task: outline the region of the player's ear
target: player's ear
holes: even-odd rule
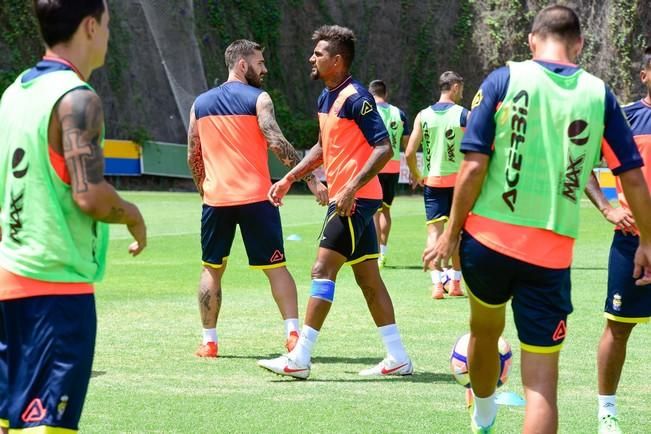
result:
[[[573,43],[573,47],[574,53],[572,53],[572,57],[574,62],[576,62],[576,58],[579,56],[582,51],[584,44],[584,38],[581,36],[579,36],[578,40],[577,40]]]
[[[80,25],[87,39],[92,39],[96,33],[97,27],[99,24],[95,18],[91,16],[86,16],[82,21]]]
[[[647,74],[647,70],[646,69],[642,69],[640,72],[640,79],[643,84],[646,84],[648,79],[649,79],[649,74]]]
[[[237,67],[242,73],[246,73],[248,69],[248,63],[245,59],[244,57],[240,57],[237,62]]]
[[[535,49],[536,43],[534,34],[530,33],[528,35],[528,42],[530,50],[533,54],[535,51]]]

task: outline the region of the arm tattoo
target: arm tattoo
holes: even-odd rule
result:
[[[125,214],[125,210],[121,207],[112,206],[110,210],[107,215],[99,220],[108,223],[113,223],[122,222]]]
[[[203,162],[201,142],[194,114],[194,106],[192,106],[190,120],[188,131],[188,166],[192,175],[195,184],[199,192],[203,197],[203,183],[205,179],[205,167]]]
[[[311,174],[313,170],[317,169],[323,162],[323,150],[319,141],[317,144],[313,146],[301,162],[290,172],[294,179],[306,179]]]
[[[284,136],[277,123],[275,117],[275,113],[273,103],[270,96],[261,96],[260,106],[258,110],[258,123],[261,130],[268,143],[271,150],[282,164],[290,169],[299,164],[300,158],[295,149]],[[314,177],[310,172],[302,178],[306,182],[310,182]]]
[[[89,184],[98,184],[104,181],[104,159],[100,141],[103,125],[103,113],[100,99],[93,91],[83,89],[73,91],[63,98],[67,101],[60,104],[58,111],[62,132],[63,151],[66,165],[71,177],[72,187],[75,193],[87,192]]]

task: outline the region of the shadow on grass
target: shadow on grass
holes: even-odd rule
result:
[[[222,355],[220,354],[216,360],[223,359],[246,359],[253,360],[268,359],[275,358],[281,355],[281,353],[269,353],[271,354],[261,355]]]
[[[101,376],[106,374],[108,372],[104,371],[97,371],[93,370],[91,373],[91,378],[93,378]]]
[[[423,383],[456,384],[456,382],[450,373],[421,372],[417,371],[408,376],[364,377],[358,376],[357,372],[349,371],[344,371],[345,374],[355,375],[357,378],[310,378],[305,381],[312,382],[337,383],[356,383],[379,382],[402,382]],[[270,381],[275,383],[292,382],[288,377],[282,379],[278,378]]]
[[[312,363],[326,363],[342,363],[355,364],[374,365],[381,361],[381,357],[352,357],[330,356],[317,356],[312,359]]]
[[[571,270],[576,270],[595,271],[606,271],[607,269],[607,267],[606,266],[600,267],[587,267],[573,266],[572,265]]]
[[[422,271],[423,269],[422,263],[421,265],[386,265],[382,268],[386,269],[407,270],[418,270]]]

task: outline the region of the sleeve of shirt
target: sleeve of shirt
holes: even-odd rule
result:
[[[374,99],[362,96],[351,101],[351,99],[347,100],[351,105],[350,110],[353,119],[360,129],[369,144],[374,146],[389,136],[381,117],[378,112]]]
[[[605,104],[604,139],[602,142],[602,153],[606,160],[608,166],[614,175],[618,175],[629,170],[641,167],[643,166],[643,160],[635,143],[632,132],[623,112],[611,90],[606,86]]]
[[[505,97],[508,87],[510,75],[508,67],[504,66],[492,72],[483,82],[473,100],[471,108],[471,115],[467,117],[467,123],[466,130],[461,145],[461,152],[477,152],[491,155],[493,151],[493,145],[495,134],[495,125],[494,116],[499,106]]]
[[[400,117],[403,123],[403,136],[407,136],[411,134],[411,126],[408,122],[407,118],[405,114],[401,109],[400,112]]]
[[[460,118],[460,125],[463,129],[464,128],[467,126],[469,111],[467,109],[463,108]]]

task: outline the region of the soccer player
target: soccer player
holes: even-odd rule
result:
[[[442,233],[450,214],[455,181],[463,157],[460,151],[460,146],[468,116],[468,110],[458,104],[463,97],[463,78],[454,71],[445,71],[439,79],[440,98],[436,103],[420,111],[414,120],[414,132],[410,138],[405,155],[414,182],[424,187],[424,198],[428,236],[426,245],[433,246]],[[448,294],[452,296],[462,296],[461,283],[461,273],[458,252],[452,256],[452,286]],[[444,299],[444,285],[447,271],[431,270],[432,299]],[[423,164],[424,178],[417,165],[416,153],[421,143],[423,148]]]
[[[191,109],[188,136],[188,164],[197,188],[203,200],[201,231],[202,259],[203,265],[198,292],[200,315],[203,327],[203,340],[195,354],[200,357],[218,357],[218,339],[216,327],[222,299],[222,279],[236,230],[239,224],[251,268],[262,270],[268,278],[273,296],[285,323],[286,347],[291,351],[298,338],[298,315],[296,285],[286,266],[279,210],[267,201],[267,193],[271,185],[268,163],[268,147],[286,167],[293,167],[300,161],[296,151],[283,135],[275,119],[274,108],[269,94],[260,89],[266,71],[261,45],[248,40],[236,40],[227,47],[224,58],[230,73],[225,83],[198,96]],[[310,173],[306,173],[304,179],[320,204],[327,205],[327,189]]]
[[[275,359],[258,361],[260,366],[278,374],[306,379],[309,375],[312,350],[334,299],[336,277],[339,270],[346,263],[352,266],[356,281],[364,295],[370,312],[386,347],[387,355],[378,365],[360,372],[363,376],[410,375],[413,371],[412,364],[403,346],[395,320],[392,301],[379,273],[377,239],[372,217],[381,205],[382,191],[376,175],[392,156],[391,143],[373,98],[361,84],[352,78],[349,71],[354,57],[355,39],[353,31],[342,26],[321,26],[312,36],[316,45],[309,60],[312,66],[311,78],[322,80],[326,86],[318,100],[320,139],[304,159],[269,190],[269,200],[278,207],[293,182],[323,164],[326,172],[330,201],[315,262],[312,269],[312,285],[303,327],[295,350]]]
[[[34,0],[33,6],[46,50],[43,60],[21,74],[5,91],[0,102],[0,193],[2,199],[0,255],[0,432],[77,432],[91,373],[96,333],[96,316],[93,283],[102,278],[105,269],[108,240],[108,223],[125,224],[135,240],[127,249],[133,256],[138,254],[146,247],[146,227],[138,208],[122,199],[104,178],[103,138],[104,124],[101,100],[87,82],[92,72],[104,64],[109,34],[109,11],[105,0]]]
[[[393,152],[393,157],[381,170],[378,175],[382,190],[382,203],[380,208],[374,216],[374,222],[380,249],[380,256],[377,261],[381,269],[386,263],[386,256],[389,236],[391,228],[391,218],[390,209],[393,203],[400,173],[400,152],[406,145],[411,131],[404,112],[397,107],[388,103],[387,98],[388,94],[386,84],[381,80],[374,80],[369,83],[368,89],[376,103],[378,111],[388,132]]]
[[[598,356],[598,414],[600,434],[614,434],[623,432],[619,427],[616,403],[616,392],[626,356],[627,342],[634,327],[639,323],[647,323],[651,315],[651,285],[638,286],[632,276],[635,262],[634,256],[640,243],[638,232],[630,215],[630,209],[622,188],[622,184],[618,178],[616,186],[621,207],[613,208],[598,188],[592,190],[591,198],[609,221],[617,225],[610,250],[608,269],[608,287],[604,310],[606,319],[605,329],[599,343]],[[651,189],[651,47],[648,47],[643,56],[640,77],[647,90],[647,95],[641,100],[623,107],[624,113],[631,127],[636,143],[645,163],[643,171],[647,184]],[[614,214],[620,218],[612,218]]]
[[[619,177],[625,194],[640,231],[640,246],[636,254],[634,276],[639,278],[644,267],[651,268],[651,219],[643,218],[651,213],[651,199],[640,168],[643,164],[632,135],[615,97],[603,82],[574,64],[583,46],[579,20],[575,12],[567,6],[552,5],[537,13],[529,39],[533,60],[512,63],[489,74],[476,95],[461,149],[465,154],[457,179],[449,224],[435,246],[424,251],[424,265],[440,268],[447,263],[458,243],[461,230],[460,256],[470,302],[469,374],[475,397],[471,423],[473,432],[493,432],[497,408],[494,394],[499,373],[497,342],[504,328],[506,304],[510,298],[521,345],[521,372],[526,400],[523,433],[554,433],[558,427],[557,394],[559,352],[567,331],[566,317],[572,310],[570,295],[570,269],[574,240],[577,236],[581,193],[591,172],[603,153],[613,173]],[[637,279],[637,284],[650,283],[650,275]]]

